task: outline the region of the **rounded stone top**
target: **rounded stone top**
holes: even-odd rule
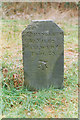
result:
[[[32,22],[53,22],[53,20],[49,19],[51,20],[47,19],[49,20],[32,20]]]
[[[49,20],[32,20],[31,22],[27,27],[22,33],[25,32],[34,32],[32,33],[36,32],[39,33],[44,32],[45,34],[46,31],[50,31],[48,32],[52,34],[57,33],[55,34],[60,33],[65,33],[63,31],[54,21],[50,19],[51,20],[47,19]]]

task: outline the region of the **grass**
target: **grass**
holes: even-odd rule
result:
[[[3,84],[2,93],[2,101],[1,105],[2,109],[2,117],[7,118],[77,118],[78,116],[78,69],[78,61],[77,63],[78,57],[77,59],[78,53],[78,34],[77,36],[78,29],[76,24],[72,25],[73,24],[66,22],[68,21],[61,22],[59,23],[61,27],[64,31],[64,78],[64,88],[60,90],[58,89],[53,89],[53,87],[48,88],[50,89],[45,89],[34,92],[35,91],[29,91],[25,88],[24,90],[23,86],[23,82],[24,80],[23,69],[22,50],[22,40],[21,35],[22,31],[30,22],[31,21],[19,20],[9,20],[3,19],[2,22],[2,57],[1,55],[2,63],[2,68],[0,68],[0,69],[2,73],[2,86]]]

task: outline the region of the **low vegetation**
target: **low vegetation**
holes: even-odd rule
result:
[[[56,22],[64,31],[64,88],[62,89],[55,89],[51,86],[49,89],[45,89],[37,91],[28,91],[27,88],[23,88],[23,83],[24,79],[23,68],[22,49],[22,38],[21,34],[24,28],[31,22],[30,20],[26,20],[2,19],[2,44],[1,42],[2,48],[2,57],[1,55],[2,63],[2,68],[0,68],[1,72],[2,72],[1,77],[2,75],[2,87],[3,85],[2,92],[2,104],[1,102],[2,110],[2,117],[11,118],[59,118],[77,118],[78,116],[78,61],[77,63],[78,57],[78,30],[77,25],[76,23],[72,24],[71,22],[65,21],[61,21],[63,22],[56,21]]]

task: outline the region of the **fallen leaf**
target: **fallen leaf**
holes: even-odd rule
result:
[[[17,78],[19,76],[17,74],[13,74],[13,80]]]
[[[7,67],[6,69],[5,67],[3,70],[3,73],[7,73],[8,71]]]

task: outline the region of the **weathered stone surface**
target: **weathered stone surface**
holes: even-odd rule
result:
[[[51,86],[54,86],[54,88],[61,88],[63,87],[64,69],[64,34],[61,28],[59,28],[53,21],[47,20],[42,20],[44,21],[35,20],[37,21],[32,21],[28,26],[22,33],[22,39],[23,51],[23,55],[24,73],[24,85],[28,87],[30,89],[35,90],[40,89],[47,88]]]

